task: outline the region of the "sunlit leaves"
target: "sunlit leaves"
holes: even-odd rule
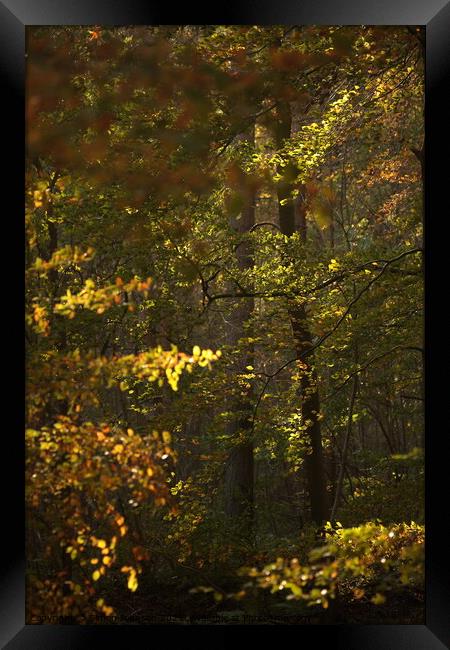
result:
[[[128,575],[127,582],[127,586],[129,590],[133,592],[137,590],[138,587],[137,572],[135,568],[131,566],[123,566],[120,571]]]
[[[334,258],[332,258],[328,266],[328,269],[333,272],[337,271],[341,268],[341,264]]]
[[[136,355],[128,355],[110,358],[98,357],[93,353],[81,354],[79,350],[63,355],[50,351],[29,368],[28,385],[30,391],[29,418],[37,417],[42,410],[53,396],[73,400],[73,410],[77,413],[77,404],[86,405],[99,402],[96,393],[106,382],[110,386],[119,386],[122,391],[128,390],[127,379],[155,382],[161,387],[167,381],[172,390],[177,391],[180,379],[185,369],[190,374],[195,366],[212,368],[212,362],[220,359],[221,351],[203,350],[197,355],[191,355],[181,352],[174,346],[168,350],[164,350],[160,345],[153,349]],[[76,377],[81,388],[74,394],[71,379]]]
[[[172,456],[170,433],[165,429],[160,436],[155,432],[137,435],[133,429],[122,430],[116,426],[80,421],[76,414],[81,410],[75,407],[73,417],[59,415],[52,425],[27,430],[27,498],[31,508],[45,508],[52,512],[55,497],[59,497],[59,511],[64,512],[65,521],[59,523],[59,535],[66,548],[67,555],[82,568],[88,564],[92,566],[91,580],[95,583],[115,565],[117,540],[127,537],[128,528],[124,517],[118,510],[118,496],[125,486],[131,497],[129,501],[132,507],[138,507],[145,499],[152,498],[155,506],[164,506],[168,500],[168,490],[163,470],[157,463]],[[171,386],[176,389],[183,369],[197,365],[208,366],[220,357],[220,352],[214,353],[210,350],[195,349],[193,356],[178,352],[176,347],[166,351],[159,347],[146,353],[108,360],[91,355],[82,356],[78,350],[69,355],[46,354],[47,358],[53,358],[52,373],[56,395],[73,396],[71,378],[80,373],[88,378],[91,388],[100,387],[109,375],[111,381],[120,383],[120,377],[135,377],[152,381],[168,379]],[[86,537],[91,529],[89,510],[85,510],[86,499],[95,499],[96,505],[107,513],[111,541],[91,534],[89,544]],[[36,414],[47,405],[49,385],[40,384],[41,390],[34,395]],[[134,592],[138,586],[136,570],[130,568],[127,585]],[[43,370],[47,365],[34,367],[34,380],[41,382]],[[70,531],[75,522],[80,532],[74,540]],[[104,613],[112,613],[107,605]],[[82,397],[78,392],[77,401]]]
[[[96,603],[96,607],[104,614],[107,616],[111,616],[114,612],[114,609],[110,606],[106,605],[104,600],[105,599],[102,598],[98,599]]]
[[[308,605],[319,605],[327,609],[330,598],[334,599],[338,586],[341,596],[347,589],[352,589],[355,598],[362,598],[366,591],[375,591],[371,599],[372,604],[381,605],[386,601],[387,593],[391,588],[393,579],[422,588],[424,577],[423,570],[424,528],[415,524],[397,524],[390,529],[371,522],[356,528],[345,529],[340,525],[334,528],[328,523],[327,544],[310,551],[308,564],[302,564],[297,558],[289,559],[280,557],[274,562],[259,569],[255,567],[241,569],[241,574],[250,577],[259,588],[270,589],[272,593],[287,589],[287,599],[305,600]],[[353,580],[362,576],[364,580],[365,589],[355,588]]]
[[[96,288],[95,283],[92,279],[85,280],[85,287],[74,295],[69,288],[66,293],[54,307],[55,313],[61,314],[71,318],[75,318],[76,308],[80,306],[95,312],[101,314],[107,309],[114,305],[126,304],[131,311],[133,308],[132,302],[128,300],[128,294],[134,291],[139,292],[147,297],[152,281],[149,277],[145,282],[135,278],[128,283],[124,283],[121,278],[117,278],[116,283],[112,285]]]
[[[48,261],[37,257],[34,263],[28,269],[29,272],[38,272],[41,276],[46,274],[51,269],[55,268],[62,269],[90,261],[96,253],[92,247],[87,247],[84,251],[78,246],[66,246],[56,250]]]

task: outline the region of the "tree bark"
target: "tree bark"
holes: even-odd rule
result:
[[[254,524],[254,462],[252,432],[252,401],[251,388],[246,394],[232,399],[229,408],[236,412],[236,419],[228,426],[228,432],[233,441],[233,445],[228,458],[225,476],[225,513],[242,526],[243,536],[249,541],[253,540]],[[251,297],[243,301],[238,301],[229,317],[230,327],[228,332],[227,341],[229,345],[236,346],[241,338],[245,335],[245,327],[252,315],[254,307],[254,301]],[[246,204],[239,218],[231,220],[231,226],[236,233],[243,235],[250,232],[255,223],[255,195],[248,195]],[[236,248],[237,263],[239,270],[244,271],[253,267],[254,262],[251,244],[248,240],[243,239]],[[250,345],[236,368],[237,373],[245,372],[245,367],[253,364],[253,349]],[[254,143],[254,128],[249,133],[241,135],[242,139],[247,139]]]
[[[295,342],[295,347],[298,360],[302,363],[301,392],[301,407],[302,423],[310,423],[307,430],[311,447],[311,453],[305,458],[305,463],[312,519],[319,526],[327,520],[329,507],[327,491],[321,430],[319,417],[320,411],[320,401],[317,386],[317,376],[314,364],[313,354],[305,355],[312,344],[312,339],[307,317],[305,304],[300,305],[289,303],[288,310]],[[295,232],[297,221],[298,229],[305,240],[307,235],[305,203],[301,200],[296,202],[290,198],[293,180],[296,174],[295,169],[292,165],[279,171],[283,174],[283,179],[278,185],[277,190],[279,209],[280,228],[282,233],[289,237]],[[292,115],[288,104],[278,111],[277,148],[281,147],[284,141],[290,138]]]

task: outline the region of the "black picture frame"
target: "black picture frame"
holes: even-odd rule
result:
[[[448,173],[448,103],[445,99],[450,66],[450,4],[442,0],[381,0],[375,1],[303,0],[261,0],[257,3],[229,1],[221,12],[189,5],[177,10],[162,3],[114,0],[98,0],[94,4],[83,0],[0,0],[0,67],[5,115],[3,122],[3,204],[9,197],[11,208],[4,213],[2,251],[17,246],[16,251],[23,251],[22,218],[24,206],[24,135],[25,28],[29,25],[222,24],[283,24],[424,25],[426,30],[426,154],[425,212],[426,304],[426,531],[426,625],[304,626],[295,628],[296,643],[319,643],[334,649],[357,650],[435,650],[450,646],[448,556],[448,544],[445,535],[448,462],[444,446],[446,442],[445,415],[446,402],[445,381],[431,381],[435,374],[446,367],[443,354],[446,349],[446,321],[443,316],[444,305],[434,307],[433,292],[437,285],[445,295],[449,238],[442,233],[446,224]],[[24,488],[24,442],[18,426],[21,405],[14,409],[8,399],[4,409],[5,424],[3,443],[5,463],[12,471],[9,476],[2,471],[4,480],[1,519],[3,550],[0,595],[0,646],[13,650],[25,648],[38,649],[95,647],[112,642],[133,646],[154,644],[155,626],[93,626],[25,625]],[[164,643],[207,645],[242,640],[242,626],[164,626]],[[20,332],[21,307],[11,316],[7,297],[8,342],[3,355],[8,368],[18,367],[19,346],[10,346],[11,332]],[[263,628],[265,643],[285,642],[283,628],[271,626]],[[19,277],[19,286],[12,291],[21,300],[20,272],[10,263],[4,266],[3,279],[12,282],[11,275]],[[20,377],[9,389],[20,396],[23,392]]]

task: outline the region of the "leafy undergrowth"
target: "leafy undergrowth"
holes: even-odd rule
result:
[[[325,527],[323,544],[310,550],[306,561],[301,561],[296,557],[287,558],[281,557],[261,567],[243,567],[237,572],[246,581],[241,589],[225,596],[211,586],[203,586],[191,591],[213,594],[216,601],[231,600],[239,603],[240,607],[234,613],[241,612],[241,618],[248,615],[261,616],[268,619],[279,616],[294,623],[297,616],[311,622],[348,622],[423,623],[424,553],[424,527],[414,522],[397,524],[388,527],[378,523],[370,522],[357,527],[343,529],[339,523],[335,529],[329,524]]]
[[[241,567],[231,578],[225,566],[215,572],[214,576],[206,569],[194,576],[182,571],[168,574],[164,581],[155,581],[144,573],[141,579],[142,589],[123,600],[123,591],[119,586],[110,593],[116,616],[107,618],[106,623],[213,624],[231,625],[238,624],[424,624],[424,576],[423,571],[424,527],[413,522],[384,526],[378,523],[370,522],[354,528],[332,527],[328,524],[324,532],[323,545],[313,547],[301,562],[297,557],[287,558],[278,557],[275,561],[259,566]]]
[[[413,522],[386,526],[373,521],[352,528],[326,526],[319,541],[306,528],[296,544],[282,545],[288,552],[269,561],[281,548],[268,545],[264,552],[246,552],[246,566],[237,567],[239,555],[233,555],[233,563],[229,558],[207,563],[197,569],[194,557],[183,561],[175,555],[154,553],[150,562],[142,565],[138,590],[129,590],[124,599],[123,575],[106,577],[96,607],[75,619],[78,624],[222,624],[424,624],[424,526]],[[107,600],[107,612],[102,602],[102,592]]]

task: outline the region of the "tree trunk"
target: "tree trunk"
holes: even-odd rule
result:
[[[340,469],[332,508],[330,516],[331,523],[335,520],[340,501],[342,495],[344,475],[346,467],[347,457],[353,421],[353,412],[355,400],[358,388],[358,375],[355,375],[353,379],[353,384],[347,421],[347,425],[343,448]]]
[[[291,303],[287,306],[292,327],[297,358],[303,364],[301,383],[301,405],[302,423],[309,422],[308,433],[311,446],[311,453],[306,457],[305,462],[312,519],[319,527],[328,517],[328,497],[326,487],[326,479],[320,421],[318,417],[320,413],[320,402],[313,354],[307,354],[312,344],[305,304],[301,305]],[[290,198],[293,181],[296,175],[296,169],[291,165],[280,170],[283,175],[283,179],[278,185],[277,190],[279,209],[280,228],[282,233],[289,237],[293,234],[297,226],[305,240],[307,235],[306,220],[306,208],[302,200],[296,202]],[[291,136],[291,108],[287,105],[278,111],[277,148],[281,147],[284,141]]]
[[[236,413],[236,419],[228,426],[228,432],[233,441],[233,445],[228,458],[225,479],[225,510],[227,515],[242,526],[243,536],[250,541],[253,539],[254,519],[254,464],[252,430],[252,401],[251,388],[246,394],[232,399],[229,408]],[[238,302],[229,317],[230,325],[227,338],[228,345],[237,346],[239,339],[245,336],[245,326],[251,317],[254,309],[254,300],[250,298]],[[239,219],[233,219],[231,225],[236,233],[244,235],[249,232],[255,222],[255,195],[249,195]],[[239,270],[244,271],[252,267],[254,263],[252,249],[249,241],[241,241],[236,250],[237,263]],[[245,372],[245,367],[253,364],[253,349],[250,345],[246,354],[242,355],[239,365],[234,369],[238,373]],[[250,133],[240,137],[254,143],[254,128]]]

